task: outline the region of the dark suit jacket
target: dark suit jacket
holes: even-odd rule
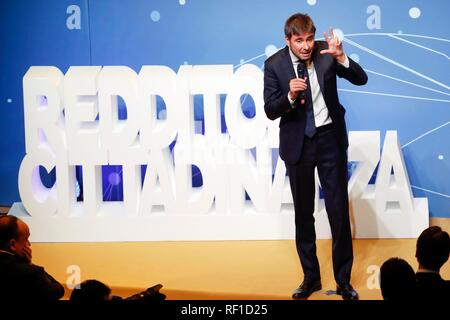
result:
[[[269,119],[274,120],[280,117],[280,140],[279,153],[281,158],[288,164],[296,164],[300,158],[304,137],[306,109],[299,106],[293,109],[287,97],[289,90],[289,81],[296,76],[287,46],[265,61],[264,80],[264,106],[266,114]],[[312,57],[317,75],[320,88],[332,120],[337,131],[339,142],[344,151],[348,146],[347,132],[344,118],[345,110],[339,101],[336,82],[336,76],[344,78],[356,85],[364,85],[367,81],[367,76],[363,69],[355,62],[349,58],[350,64],[348,69],[342,66],[329,54],[320,54],[320,51],[327,48],[327,43],[323,41],[316,41]]]
[[[20,257],[6,253],[0,251],[0,301],[28,301],[57,300],[64,296],[64,287],[45,271],[42,267],[24,262]]]
[[[445,281],[438,273],[417,272],[416,275],[418,294],[420,299],[433,300],[441,300],[445,299],[450,302],[450,281]]]

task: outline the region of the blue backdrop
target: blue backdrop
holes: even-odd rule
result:
[[[318,39],[332,25],[344,38],[345,52],[363,66],[369,75],[369,83],[363,87],[355,87],[345,81],[339,82],[341,101],[347,109],[348,130],[380,130],[383,138],[386,130],[398,131],[414,195],[418,197],[428,197],[431,217],[450,217],[450,143],[448,139],[450,135],[450,32],[448,26],[449,0],[423,1],[352,0],[344,1],[320,0],[253,0],[249,1],[189,0],[122,1],[118,0],[1,0],[0,5],[0,126],[2,133],[0,140],[0,204],[10,205],[15,201],[20,201],[17,184],[18,170],[25,151],[23,108],[22,77],[30,66],[53,65],[65,73],[71,65],[126,65],[138,72],[143,65],[166,65],[177,71],[181,64],[233,64],[252,63],[262,67],[265,59],[284,45],[283,23],[293,12],[308,12],[315,21]],[[122,199],[121,167],[106,167],[104,171],[104,200]],[[196,97],[196,119],[202,121],[202,97]],[[243,107],[249,117],[254,111],[251,99],[247,99]],[[44,179],[51,185],[53,176]],[[126,118],[126,111],[122,105],[122,116]]]

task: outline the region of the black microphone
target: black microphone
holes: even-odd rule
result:
[[[297,70],[298,78],[304,79],[306,76],[307,75],[306,70],[305,64],[304,62],[300,60],[297,66]],[[306,99],[305,90],[301,90],[299,94],[300,102],[301,105],[303,105],[306,103]]]

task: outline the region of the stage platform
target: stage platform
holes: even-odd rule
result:
[[[222,241],[200,242],[140,242],[118,243],[32,243],[34,263],[44,266],[60,283],[66,283],[73,272],[73,266],[79,266],[81,273],[81,280],[97,279],[106,283],[112,288],[113,294],[125,297],[141,291],[160,282],[165,287],[160,291],[167,295],[167,299],[201,299],[210,300],[219,299],[254,300],[290,299],[291,293],[301,281],[303,277],[293,240],[286,241]],[[408,261],[415,270],[418,266],[415,257],[415,239],[368,239],[366,240],[354,240],[354,265],[352,275],[352,284],[359,293],[361,299],[367,300],[382,299],[377,280],[378,276],[377,269],[389,257],[399,257]],[[321,267],[323,289],[313,294],[309,299],[329,300],[342,298],[334,293],[335,284],[332,272],[331,247],[331,240],[318,240],[318,255]],[[450,279],[450,264],[448,261],[441,273],[444,278]],[[70,296],[70,290],[66,290],[65,300]]]

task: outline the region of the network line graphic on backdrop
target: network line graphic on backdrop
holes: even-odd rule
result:
[[[390,90],[382,91],[357,90],[340,87],[338,90],[345,95],[364,95],[366,100],[374,96],[381,96],[396,99],[401,99],[402,103],[406,104],[410,101],[423,101],[433,104],[450,104],[450,87],[441,81],[415,69],[400,61],[402,57],[390,58],[384,53],[371,49],[366,45],[357,42],[355,38],[382,38],[392,39],[403,45],[417,48],[436,59],[440,59],[444,69],[449,67],[450,57],[446,52],[418,43],[419,39],[447,45],[450,49],[450,40],[425,35],[397,33],[361,33],[345,34],[339,29],[334,29],[334,34],[343,41],[346,46],[345,50],[350,57],[357,62],[368,57],[374,58],[390,66],[389,73],[377,71],[377,67],[364,63],[365,70],[370,76],[378,81],[389,81],[405,85],[414,90],[414,94],[405,94],[395,93],[395,85],[387,86]],[[105,177],[103,183],[103,200],[108,201],[120,200],[123,196],[122,183],[122,167],[110,166],[110,169],[104,168]],[[425,132],[417,132],[413,139],[403,143],[402,149],[409,148],[419,141],[426,139],[440,140],[440,134],[446,135],[442,132],[450,126],[450,113],[436,126],[428,128]],[[247,59],[241,59],[239,63],[233,66],[235,70],[241,66],[248,63],[257,64],[263,70],[265,60],[281,48],[273,44],[269,44],[263,53]],[[439,185],[433,189],[426,185],[420,185],[412,179],[410,184],[413,189],[440,197],[449,200],[450,196],[445,190],[444,185]],[[448,161],[449,146],[445,142],[441,145],[442,149],[433,161]],[[412,81],[395,75],[396,69],[414,77]],[[77,198],[81,193],[81,181],[77,181]],[[245,95],[242,100],[243,109],[245,109],[248,95]],[[193,179],[199,179],[200,171],[196,170],[193,174]],[[202,122],[197,120],[195,125],[201,132]],[[349,168],[351,173],[354,166],[350,163]],[[160,111],[162,115],[165,110]]]
[[[417,78],[430,83],[430,85],[423,85],[414,81],[410,81],[388,74],[377,71],[371,68],[364,68],[368,74],[382,79],[387,79],[410,86],[412,88],[418,88],[422,90],[435,93],[439,97],[428,97],[424,94],[423,96],[402,94],[398,94],[394,92],[388,92],[370,91],[339,88],[338,91],[352,94],[375,95],[402,99],[406,100],[410,99],[417,100],[448,104],[450,103],[450,87],[444,83],[412,68],[375,50],[370,49],[366,46],[360,44],[349,38],[366,37],[387,37],[398,41],[404,44],[418,48],[427,53],[443,60],[444,68],[449,68],[450,62],[450,58],[447,53],[434,49],[416,42],[415,39],[424,39],[444,43],[450,47],[450,40],[446,39],[423,35],[398,33],[361,33],[345,34],[339,29],[334,29],[334,34],[349,46],[345,50],[353,60],[360,63],[360,55],[356,53],[349,53],[355,48],[360,50],[363,54],[367,54],[377,58],[389,64],[393,67],[407,72]],[[415,142],[425,138],[434,139],[439,139],[436,135],[450,124],[450,115],[437,126],[419,134],[408,142],[402,145],[402,149],[408,147]],[[241,59],[239,63],[233,67],[236,69],[245,64],[250,63],[260,63],[260,61],[266,59],[279,50],[277,46],[271,44],[265,47],[265,52],[247,59]],[[412,188],[450,199],[450,195],[438,190],[431,190],[423,186],[410,185]],[[444,154],[449,151],[449,146],[444,144],[442,153],[435,158],[439,161],[446,161]],[[264,63],[261,64],[261,69],[263,69]],[[320,38],[316,40],[324,40],[324,38]],[[243,103],[247,97],[245,96]]]

